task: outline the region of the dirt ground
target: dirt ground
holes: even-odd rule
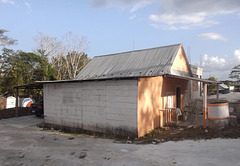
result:
[[[239,102],[240,100],[240,92],[231,92],[227,94],[219,94],[219,98],[222,100],[225,100],[229,102]],[[208,96],[208,99],[215,99],[218,97],[215,95],[210,95],[212,96]]]
[[[36,118],[34,115],[0,120],[0,166],[33,166],[64,166],[68,165],[75,166],[83,166],[87,165],[96,166],[159,166],[176,166],[208,165],[215,166],[240,165],[240,118],[238,110],[231,113],[237,114],[238,125],[212,129],[207,127],[206,129],[201,126],[192,125],[193,123],[186,125],[170,125],[166,127],[157,129],[153,131],[141,138],[123,138],[93,133],[91,135],[81,134],[68,134],[59,130],[55,130],[50,128],[44,128],[43,124],[44,118]],[[220,96],[226,98],[230,102],[239,102],[240,93],[231,93],[231,94]]]
[[[122,140],[98,138],[81,134],[66,134],[53,130],[43,130],[43,128],[36,127],[36,124],[42,123],[42,119],[37,118],[33,116],[22,117],[0,120],[0,166],[7,166],[17,165],[30,166],[64,166],[68,165],[75,166],[83,166],[87,165],[96,166],[145,166],[172,166],[177,165],[181,166],[192,165],[215,165],[219,166],[232,165],[240,165],[240,139],[224,139],[227,138],[232,138],[232,133],[236,129],[225,131],[213,131],[209,130],[207,133],[205,129],[191,127],[187,128],[173,127],[157,130],[149,135],[148,137],[137,140],[135,138],[132,143],[130,139]],[[201,138],[205,139],[218,137],[216,136],[221,136],[222,138],[207,140],[202,140]],[[175,141],[183,139],[184,141]],[[192,140],[185,140],[186,139],[194,139]]]
[[[133,142],[136,143],[151,143],[156,144],[165,142],[170,141],[192,140],[204,140],[218,138],[229,138],[233,139],[240,138],[240,126],[229,126],[224,128],[216,129],[207,128],[205,129],[201,126],[195,126],[191,125],[184,127],[177,126],[173,125],[173,126],[166,127],[159,129],[155,130],[148,134],[144,137],[138,139],[134,139]]]
[[[136,144],[157,144],[166,142],[171,141],[194,140],[204,140],[218,138],[228,138],[235,139],[240,138],[240,125],[232,126],[228,125],[224,127],[212,128],[206,127],[208,128],[203,128],[203,126],[196,125],[192,125],[188,123],[184,123],[184,124],[179,123],[178,125],[174,124],[170,124],[167,126],[162,128],[156,129],[147,134],[143,137],[138,138],[126,137],[119,136],[100,133],[88,131],[77,130],[73,129],[54,125],[41,123],[42,124],[36,125],[40,128],[47,131],[50,130],[55,131],[61,133],[65,133],[81,135],[83,134],[89,136],[97,138],[106,138],[115,140],[115,142],[123,143]]]

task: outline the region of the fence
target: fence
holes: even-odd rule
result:
[[[11,108],[7,109],[4,109],[0,110],[0,119],[4,119],[9,118],[16,117],[16,108]],[[29,107],[19,107],[18,110],[18,116],[21,116],[32,115],[32,113]]]

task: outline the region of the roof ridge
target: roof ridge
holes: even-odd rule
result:
[[[107,54],[105,55],[95,56],[92,58],[96,58],[109,56],[113,56],[121,54],[129,53],[141,51],[149,50],[153,49],[157,49],[167,47],[171,47],[179,45],[182,45],[182,43],[177,43],[179,44],[175,44],[163,46],[155,47],[151,48],[141,49],[130,51],[121,52],[117,53]]]

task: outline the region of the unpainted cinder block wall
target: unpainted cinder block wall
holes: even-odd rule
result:
[[[137,114],[138,80],[106,80],[104,81],[87,81],[71,83],[57,83],[44,85],[44,106],[45,122],[47,123],[71,127],[75,127],[93,131],[114,133],[121,135],[132,135],[137,136]]]

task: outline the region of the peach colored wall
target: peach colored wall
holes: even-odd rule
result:
[[[140,78],[139,77],[138,88],[138,111],[137,115],[138,125],[138,137],[144,136],[146,133],[159,126],[160,119],[159,118],[159,110],[162,106],[160,101],[161,99],[161,91],[163,79],[163,77],[159,76],[161,77]]]
[[[182,110],[184,107],[184,91],[188,89],[188,81],[179,79],[167,78],[162,77],[164,76],[159,76],[157,77],[139,78],[138,87],[138,111],[137,115],[138,125],[138,137],[144,136],[145,134],[154,129],[158,127],[163,127],[167,121],[166,120],[166,115],[163,110],[162,112],[161,110],[166,108],[167,100],[167,92],[172,92],[173,98],[173,107],[176,107],[176,88],[179,87],[181,88],[181,100]]]
[[[182,71],[189,72],[187,64],[187,60],[186,60],[184,51],[182,45],[181,48],[180,48],[176,57],[172,66],[172,69],[178,70]]]
[[[163,88],[161,97],[164,98],[164,102],[163,107],[166,108],[167,100],[166,96],[167,92],[172,92],[173,94],[173,107],[176,108],[176,88],[178,88],[178,86],[181,90],[181,108],[179,109],[183,110],[184,108],[184,93],[187,89],[188,91],[188,82],[189,81],[185,80],[170,78],[164,78],[163,84],[162,86]]]

